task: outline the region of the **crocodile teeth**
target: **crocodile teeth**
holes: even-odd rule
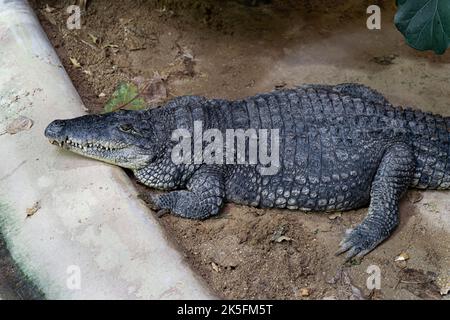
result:
[[[112,151],[118,149],[113,147],[108,143],[106,145],[100,144],[96,144],[92,142],[81,143],[77,142],[74,141],[69,138],[66,138],[66,140],[60,143],[56,141],[52,141],[52,143],[58,143],[62,147],[64,143],[65,144],[73,148],[83,149],[81,150],[86,151],[90,149],[98,151]]]

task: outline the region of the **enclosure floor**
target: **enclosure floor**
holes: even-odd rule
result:
[[[290,87],[304,83],[326,83],[359,82],[379,90],[394,104],[408,105],[450,116],[450,52],[442,56],[418,52],[408,47],[393,24],[394,8],[382,8],[382,30],[369,31],[366,27],[366,7],[375,1],[277,1],[273,4],[255,7],[243,6],[237,1],[230,1],[218,7],[224,1],[154,1],[154,6],[140,1],[96,1],[90,1],[86,14],[82,14],[82,29],[69,31],[64,24],[68,16],[62,5],[48,1],[34,1],[33,6],[89,111],[98,113],[120,79],[129,81],[138,76],[149,79],[157,73],[164,78],[169,97],[191,94],[220,98],[234,99],[272,90],[276,87]],[[343,258],[334,256],[345,229],[356,226],[363,218],[367,209],[332,215],[303,213],[298,211],[264,210],[228,204],[219,217],[203,221],[190,221],[166,215],[160,220],[169,238],[177,244],[195,271],[202,275],[217,294],[226,298],[351,299],[442,299],[433,278],[450,272],[450,206],[449,193],[411,191],[401,204],[401,223],[392,237],[358,263],[343,264]],[[372,264],[381,269],[381,290],[371,290],[366,287],[367,269]],[[409,258],[404,262],[396,262],[395,257],[406,252]],[[285,241],[272,241],[282,234],[287,237]],[[69,59],[76,59],[82,66],[76,67]],[[149,192],[146,188],[139,186],[141,192]],[[45,3],[55,10],[45,9]]]

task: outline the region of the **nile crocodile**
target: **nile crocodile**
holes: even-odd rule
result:
[[[392,106],[380,93],[365,86],[356,84],[309,85],[262,94],[236,101],[190,96],[179,97],[158,108],[137,111],[125,110],[106,114],[88,115],[66,120],[55,120],[46,128],[45,133],[52,143],[79,154],[131,169],[138,181],[150,187],[172,191],[152,198],[157,208],[185,218],[202,219],[218,214],[225,201],[265,208],[283,208],[305,211],[344,211],[369,205],[367,217],[356,227],[347,231],[337,253],[347,252],[347,258],[365,255],[391,234],[399,222],[399,201],[409,187],[421,189],[450,189],[450,118],[410,109]],[[278,141],[279,151],[279,164],[275,173],[262,174],[263,164],[244,162],[200,162],[180,163],[173,160],[173,151],[180,141],[172,137],[176,128],[195,134],[195,122],[202,122],[202,130],[215,129],[224,134],[227,129],[278,129],[278,140],[270,140],[273,147]],[[206,142],[202,141],[200,146],[205,148]]]

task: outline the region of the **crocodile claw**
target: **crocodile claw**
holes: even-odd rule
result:
[[[346,252],[345,256],[346,262],[355,257],[359,259],[363,257],[378,245],[381,241],[377,239],[371,231],[363,225],[360,225],[355,228],[346,230],[346,233],[343,240],[339,244],[340,248],[336,253],[336,256]]]
[[[159,196],[151,193],[146,193],[144,194],[139,194],[138,197],[143,200],[150,209],[155,212],[155,215],[159,218],[171,212],[169,211],[171,210],[162,208],[157,205]]]
[[[170,214],[170,210],[168,209],[161,209],[157,211],[156,210],[156,215],[159,219],[160,218],[165,215],[168,214]]]

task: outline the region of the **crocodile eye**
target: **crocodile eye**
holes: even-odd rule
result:
[[[127,124],[121,124],[119,127],[119,129],[120,131],[128,133],[132,133],[136,132],[132,126],[133,125]]]

